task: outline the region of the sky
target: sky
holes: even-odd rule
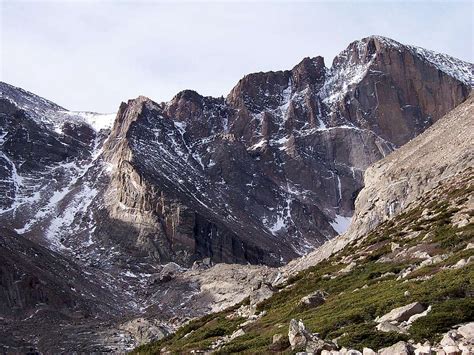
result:
[[[167,101],[182,89],[193,89],[203,95],[217,96],[226,95],[242,76],[252,72],[290,69],[305,57],[321,55],[325,58],[326,66],[330,66],[334,57],[351,42],[375,34],[386,36],[403,43],[415,45],[445,53],[470,62],[474,62],[473,35],[474,1],[334,1],[292,2],[272,1],[259,2],[249,1],[232,2],[226,1],[203,2],[161,1],[38,1],[0,0],[0,80],[38,94],[70,110],[105,112],[115,112],[122,101],[144,95],[158,102]]]

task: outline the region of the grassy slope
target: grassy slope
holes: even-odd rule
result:
[[[439,339],[440,335],[454,325],[474,319],[473,283],[474,277],[473,263],[460,269],[446,268],[474,254],[474,249],[466,250],[466,245],[474,240],[474,225],[469,225],[459,228],[452,224],[452,216],[465,206],[473,192],[472,169],[453,181],[444,185],[392,220],[384,223],[362,240],[354,242],[329,259],[300,273],[288,281],[279,291],[258,306],[258,311],[267,311],[263,317],[244,328],[246,334],[233,340],[220,349],[222,353],[245,352],[249,353],[268,352],[271,348],[273,334],[284,334],[283,347],[288,346],[287,337],[289,321],[293,318],[301,318],[309,330],[318,333],[327,340],[338,338],[338,345],[360,350],[364,347],[376,349],[410,338],[418,341]],[[193,321],[171,336],[160,341],[137,348],[135,352],[140,354],[157,353],[163,348],[172,352],[187,352],[191,350],[205,350],[219,337],[232,334],[244,320],[240,318],[226,319],[237,307]],[[426,317],[418,319],[410,329],[408,335],[377,332],[374,319],[392,309],[416,301],[433,307]],[[430,255],[447,255],[446,259],[438,263],[419,268],[401,280],[396,280],[402,270],[411,265],[418,265],[422,261],[413,257],[411,252],[405,257],[392,258],[398,251],[416,246],[419,251],[428,251]],[[311,309],[301,308],[298,304],[300,298],[316,290],[325,290],[329,295],[324,305]],[[335,274],[353,260],[358,265],[347,274]],[[391,249],[391,242],[399,244],[401,248],[394,254]],[[405,296],[406,290],[411,295]]]

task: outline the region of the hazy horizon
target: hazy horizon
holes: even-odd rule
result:
[[[178,91],[191,89],[207,96],[225,96],[242,76],[252,72],[290,69],[305,57],[323,56],[328,67],[335,56],[352,41],[371,35],[382,35],[406,44],[410,44],[445,53],[469,62],[473,62],[473,3],[469,1],[443,2],[310,2],[268,2],[256,3],[205,2],[105,1],[2,1],[0,23],[1,37],[0,80],[35,93],[71,110],[115,112],[121,102],[142,94],[158,102],[170,100]]]

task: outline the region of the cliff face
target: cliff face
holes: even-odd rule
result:
[[[343,118],[358,126],[372,130],[378,135],[397,146],[402,145],[417,135],[465,99],[469,93],[472,82],[472,66],[445,55],[432,52],[421,48],[403,45],[395,41],[381,37],[371,37],[352,44],[335,59],[328,77],[323,102],[336,108],[330,116],[334,122]],[[351,83],[360,79],[353,91],[348,89]]]
[[[449,113],[422,135],[409,142],[396,152],[383,160],[374,164],[365,173],[365,187],[359,195],[356,204],[356,212],[353,224],[348,233],[355,238],[366,233],[384,221],[398,214],[426,192],[431,190],[442,183],[446,179],[457,175],[473,166],[474,158],[474,137],[472,133],[472,128],[474,121],[474,97],[472,93],[467,100]]]
[[[353,241],[358,241],[380,225],[396,217],[409,208],[420,205],[424,207],[425,196],[429,201],[448,200],[448,196],[442,195],[444,187],[448,186],[453,190],[459,180],[461,186],[467,181],[472,184],[472,167],[474,163],[474,136],[472,130],[474,119],[474,98],[472,93],[466,101],[448,113],[419,136],[415,138],[385,158],[375,163],[366,170],[364,180],[366,185],[360,192],[356,200],[353,220],[347,232],[331,240],[305,257],[291,262],[282,269],[285,274],[290,275],[314,265],[327,258],[332,254],[340,250]],[[474,218],[462,210],[452,223],[464,225],[474,223]],[[465,203],[471,210],[474,202],[472,196],[467,196]]]
[[[471,91],[472,65],[444,55],[401,44],[385,38],[374,36],[353,43],[335,58],[331,68],[325,68],[323,57],[306,58],[291,70],[246,75],[232,90],[226,99],[205,97],[191,90],[180,92],[170,103],[158,104],[143,97],[123,104],[104,152],[115,165],[112,191],[118,191],[118,202],[110,202],[111,216],[136,226],[138,230],[137,244],[164,260],[177,260],[185,264],[209,256],[215,261],[263,263],[273,264],[291,259],[308,251],[345,230],[353,211],[355,197],[363,185],[363,174],[366,168],[422,132],[440,117],[463,101]],[[115,149],[114,141],[125,149]]]
[[[472,65],[445,55],[402,44],[382,37],[374,36],[353,43],[336,57],[331,67],[327,68],[322,57],[305,58],[291,70],[246,75],[225,98],[204,97],[191,90],[180,92],[170,102],[158,104],[143,96],[122,104],[113,125],[98,126],[100,115],[89,113],[73,113],[23,90],[2,84],[0,187],[3,192],[1,217],[7,226],[47,246],[68,250],[91,262],[99,255],[125,260],[131,255],[161,262],[176,261],[185,266],[208,256],[215,262],[280,264],[305,253],[346,230],[354,209],[354,201],[363,184],[363,173],[369,166],[419,134],[445,113],[463,101],[471,91]],[[104,251],[113,247],[121,250],[106,256]]]

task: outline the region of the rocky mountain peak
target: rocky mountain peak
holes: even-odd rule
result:
[[[324,80],[326,68],[324,62],[324,58],[320,56],[312,58],[307,57],[305,58],[291,70],[292,74],[292,83],[294,91],[300,91],[305,89],[309,86],[313,86],[322,83]]]
[[[97,159],[89,162],[101,177],[101,190],[96,189],[95,215],[102,216],[91,235],[101,239],[112,220],[128,226],[125,233],[114,231],[122,242],[160,261],[176,261],[187,265],[200,258],[210,257],[214,261],[265,263],[279,263],[304,253],[346,229],[353,211],[355,197],[363,185],[362,175],[367,167],[417,135],[466,98],[471,88],[448,71],[439,71],[421,52],[379,36],[373,36],[352,43],[336,57],[331,68],[325,68],[323,57],[305,58],[291,70],[250,74],[241,79],[226,98],[205,97],[191,90],[183,90],[167,103],[159,104],[145,97],[139,97],[121,105],[106,143],[102,147],[103,137],[92,131],[88,156]],[[44,122],[61,117],[61,125],[51,125],[52,135],[79,137],[80,129],[64,127],[64,122],[89,122],[85,117],[61,111],[45,114],[32,107],[31,111]],[[13,175],[11,164],[5,163],[8,174]]]

